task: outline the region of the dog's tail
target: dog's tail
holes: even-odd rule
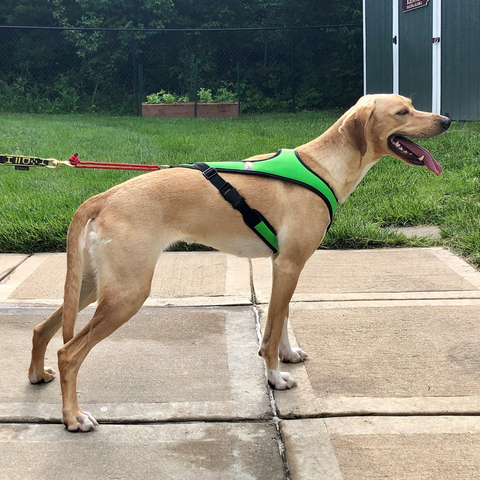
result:
[[[88,221],[95,218],[100,211],[102,202],[99,197],[103,195],[101,194],[91,198],[82,204],[73,216],[67,235],[67,270],[64,293],[64,301],[62,319],[63,342],[66,343],[72,339],[74,334],[74,329],[79,309],[79,302],[83,276],[84,266],[85,231]]]

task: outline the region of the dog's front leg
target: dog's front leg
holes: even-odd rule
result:
[[[279,347],[284,326],[284,321],[288,315],[288,309],[290,300],[295,290],[301,270],[303,266],[284,258],[280,255],[273,261],[273,273],[272,292],[268,310],[267,323],[259,354],[264,358],[266,364],[268,381],[273,388],[280,390],[293,387],[297,384],[288,372],[280,372],[278,368],[279,358]]]

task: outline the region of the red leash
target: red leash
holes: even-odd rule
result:
[[[163,168],[167,168],[170,166],[164,165],[131,164],[121,163],[98,162],[90,161],[84,162],[79,160],[77,152],[76,154],[71,155],[69,159],[69,163],[76,168],[104,169],[126,170],[149,171],[153,171],[160,170]]]

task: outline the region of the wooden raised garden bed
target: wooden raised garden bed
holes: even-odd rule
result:
[[[193,101],[189,103],[161,104],[152,104],[142,103],[142,117],[160,117],[169,118],[194,117],[195,105]],[[232,103],[197,103],[197,117],[208,118],[215,118],[238,117],[238,105],[237,101]]]

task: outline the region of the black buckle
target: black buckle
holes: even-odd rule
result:
[[[206,178],[210,180],[213,177],[217,174],[216,168],[210,167],[208,169],[202,172],[205,177]]]
[[[240,196],[240,197],[236,203],[234,204],[232,204],[235,209],[240,210],[246,205],[246,203],[244,197]]]
[[[231,190],[233,187],[230,183],[226,182],[224,184],[219,190],[222,195],[225,196],[227,192]]]

